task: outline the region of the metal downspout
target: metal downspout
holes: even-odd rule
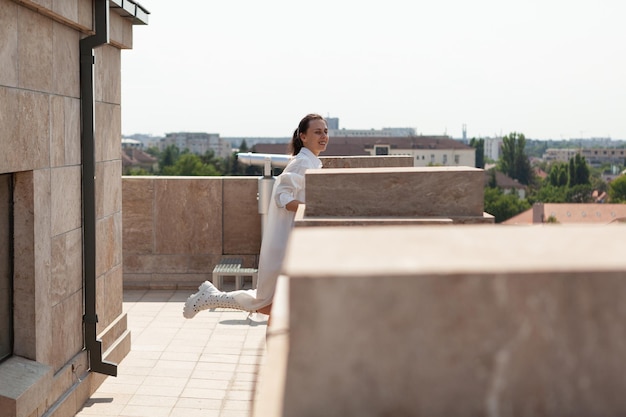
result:
[[[94,0],[94,18],[95,34],[80,40],[80,72],[81,118],[82,168],[82,192],[83,202],[82,206],[83,226],[83,268],[84,302],[85,310],[83,318],[84,326],[85,346],[89,353],[90,371],[117,377],[117,365],[102,360],[102,342],[97,338],[96,325],[98,321],[96,310],[96,218],[95,195],[95,102],[94,69],[95,59],[94,48],[109,43],[109,0]]]

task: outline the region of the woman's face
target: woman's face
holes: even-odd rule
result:
[[[310,121],[307,131],[300,134],[304,146],[317,156],[326,149],[329,138],[328,135],[328,130],[325,120],[315,119]]]

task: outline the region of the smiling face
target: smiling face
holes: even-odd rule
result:
[[[315,119],[309,122],[308,129],[303,133],[299,133],[304,146],[311,151],[314,155],[319,156],[320,153],[326,149],[329,140],[328,133],[328,129],[325,120]]]

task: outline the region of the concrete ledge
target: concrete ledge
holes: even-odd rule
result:
[[[387,156],[323,156],[319,158],[322,162],[323,168],[363,168],[386,167],[413,167],[414,165],[412,156],[389,155]]]
[[[311,170],[306,172],[306,216],[314,218],[325,217],[441,217],[464,216],[483,217],[484,203],[483,170],[469,167],[398,167],[396,168],[356,168]]]
[[[295,215],[294,223],[294,227],[346,226],[369,226],[392,225],[449,225],[453,224],[453,220],[446,217],[433,217],[421,218],[399,217],[374,218],[370,217],[306,217],[306,204],[300,204]]]
[[[47,394],[51,387],[53,372],[52,367],[17,356],[13,356],[0,365],[0,414],[4,416],[13,417],[30,417],[41,405],[45,404]]]
[[[378,226],[419,225],[423,226],[428,225],[476,224],[495,224],[495,217],[485,212],[482,217],[465,216],[449,217],[429,217],[421,218],[399,217],[374,218],[370,217],[326,217],[318,218],[306,216],[306,205],[302,204],[298,208],[295,217],[294,222],[294,227],[311,227],[330,226],[334,227],[341,226]]]
[[[103,352],[107,350],[119,340],[128,330],[127,315],[126,313],[122,313],[108,326],[97,336],[102,342],[102,346]]]
[[[462,226],[296,228],[292,233],[284,266],[288,278],[288,289],[277,288],[268,340],[267,362],[260,375],[260,390],[283,390],[278,394],[258,397],[255,416],[323,415],[327,417],[353,415],[366,416],[395,415],[462,416],[487,415],[509,416],[626,415],[626,365],[623,360],[626,314],[622,299],[626,293],[626,260],[622,246],[606,244],[612,237],[626,232],[626,226],[582,227],[510,227]]]

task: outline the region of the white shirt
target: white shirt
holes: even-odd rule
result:
[[[233,294],[238,302],[248,310],[257,310],[272,303],[276,282],[281,270],[289,235],[293,226],[295,213],[287,210],[285,206],[294,199],[305,203],[305,172],[309,169],[318,169],[322,167],[321,160],[308,149],[303,147],[298,154],[293,157],[280,175],[276,178],[269,207],[266,227],[262,242],[259,260],[257,287],[256,291],[235,291]]]

